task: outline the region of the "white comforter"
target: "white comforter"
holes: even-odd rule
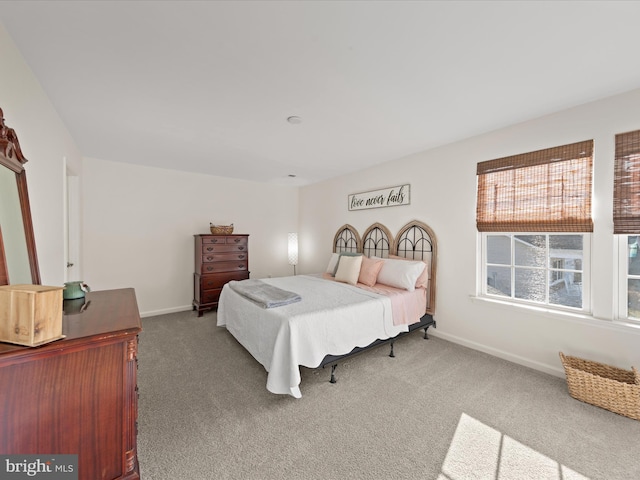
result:
[[[345,284],[323,279],[319,276],[302,275],[298,276],[262,279],[268,283],[302,296],[302,301],[281,307],[266,309],[248,300],[225,285],[221,293],[217,315],[217,326],[224,326],[268,371],[267,388],[271,393],[292,395],[297,398],[301,398],[299,365],[313,368],[319,365],[326,355],[340,355],[350,352],[354,347],[365,347],[377,339],[387,339],[409,329],[407,325],[393,326],[391,301],[388,297]]]

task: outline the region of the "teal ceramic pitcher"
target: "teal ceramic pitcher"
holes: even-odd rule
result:
[[[65,282],[65,287],[63,291],[63,299],[66,300],[76,299],[85,297],[85,293],[91,291],[90,287],[82,281],[74,281],[70,282]]]

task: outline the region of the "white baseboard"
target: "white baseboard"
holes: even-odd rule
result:
[[[141,319],[147,317],[167,314],[180,312],[194,309],[192,305],[187,305],[185,306],[176,307],[170,308],[157,310],[144,312],[140,312]]]
[[[463,338],[441,332],[435,328],[429,330],[428,335],[440,338],[473,349],[492,355],[496,357],[546,373],[558,377],[565,378],[565,373],[563,368],[559,368],[555,366],[545,364],[523,357],[475,342],[467,340]]]

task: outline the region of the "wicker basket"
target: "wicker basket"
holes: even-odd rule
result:
[[[210,230],[212,234],[217,235],[229,235],[233,233],[234,228],[233,224],[227,226],[221,225],[214,225],[210,222]]]
[[[560,351],[560,357],[564,367],[570,395],[576,399],[640,421],[640,376],[637,369],[632,366],[630,371],[591,361],[565,355]]]

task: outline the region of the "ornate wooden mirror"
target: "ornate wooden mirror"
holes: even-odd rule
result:
[[[40,279],[27,186],[26,176],[24,165],[27,160],[22,153],[15,131],[5,125],[3,113],[0,108],[0,285],[13,284],[40,284]]]

